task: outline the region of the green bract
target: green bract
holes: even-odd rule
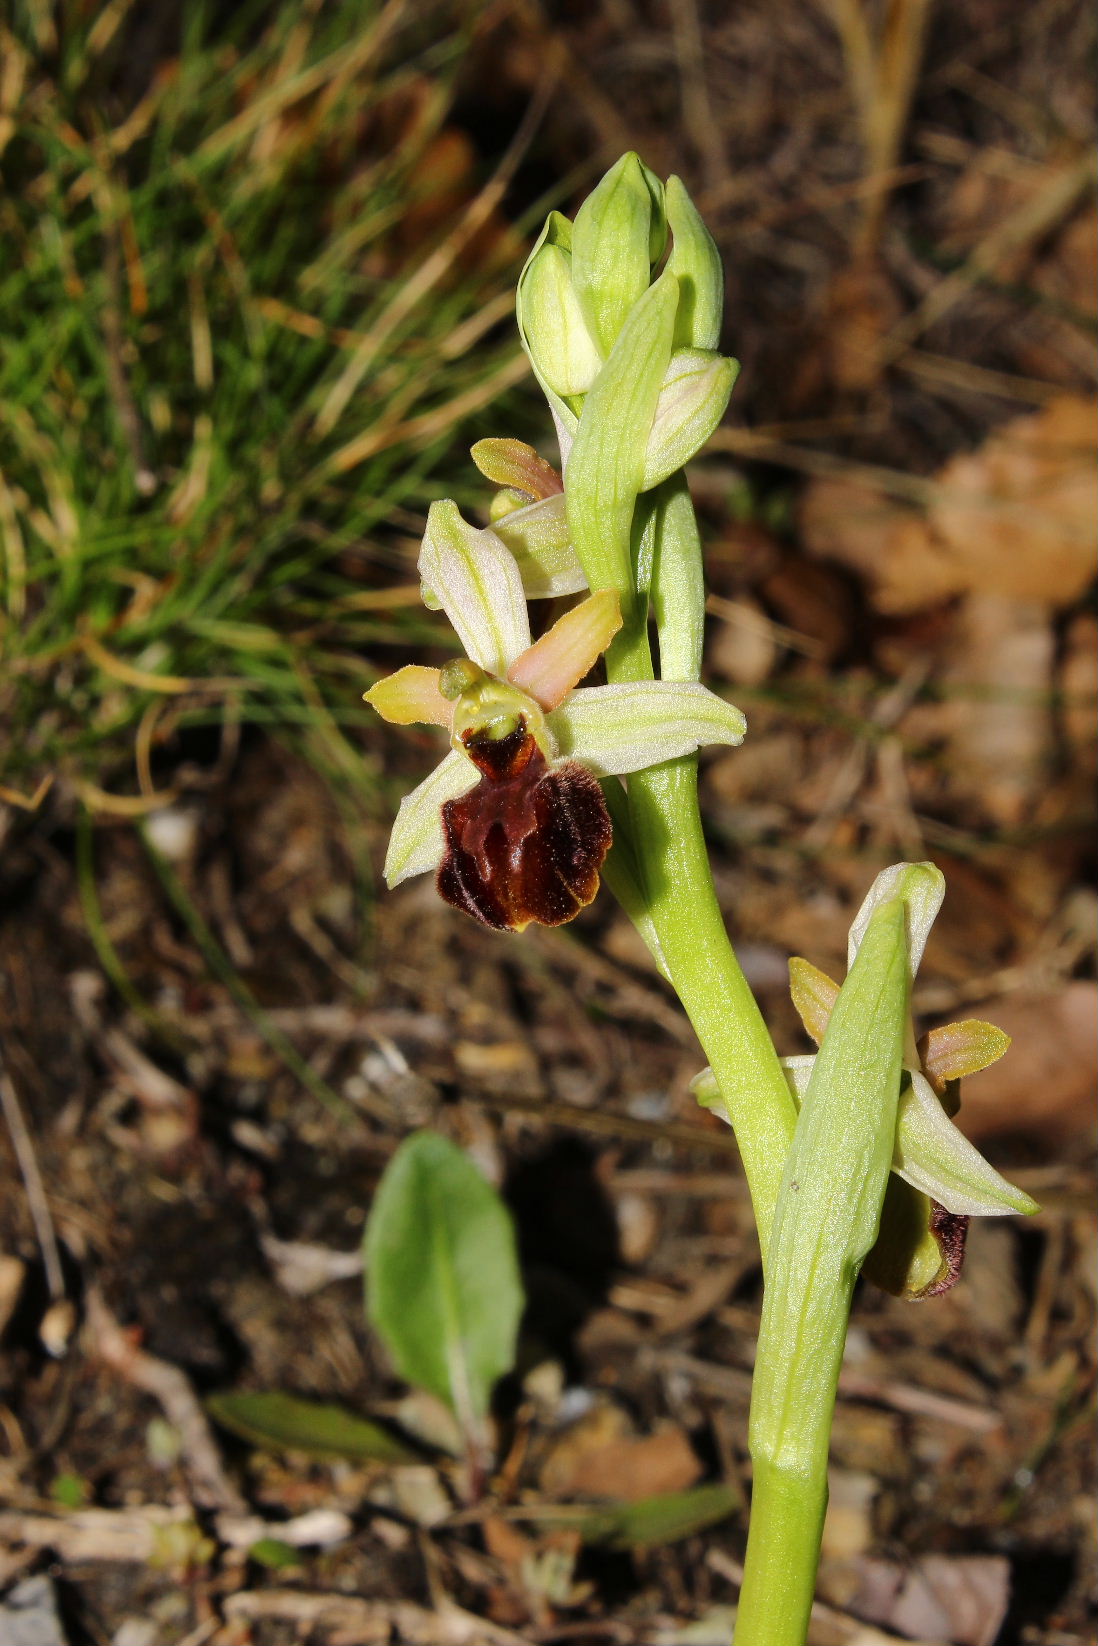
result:
[[[891,1170],[952,1214],[962,1216],[1034,1212],[1037,1204],[1024,1192],[1005,1180],[955,1125],[922,1070],[909,1012],[904,1022],[904,1077],[900,1093]],[[849,950],[852,963],[876,910],[900,892],[907,891],[909,981],[913,980],[944,893],[944,878],[933,864],[898,864],[880,873],[850,928]],[[813,1075],[818,1053],[781,1059],[792,1092],[800,1106]],[[692,1084],[700,1102],[721,1112],[715,1083],[707,1069]],[[811,1024],[811,1032],[818,1033],[816,1022]]]
[[[629,540],[635,503],[644,486],[648,442],[670,359],[678,290],[674,277],[665,272],[634,305],[600,374],[586,397],[566,471],[569,524],[574,547],[592,588],[614,587],[629,592],[634,584]]]
[[[786,1159],[772,1226],[749,1427],[753,1471],[752,1540],[737,1616],[737,1638],[773,1646],[800,1646],[806,1633],[827,1496],[828,1440],[854,1282],[876,1235],[892,1149],[908,1001],[906,889],[919,896],[910,878],[893,897],[873,909],[857,955],[832,1011]],[[790,1569],[787,1553],[791,1537],[807,1556]]]

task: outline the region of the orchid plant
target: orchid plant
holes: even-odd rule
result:
[[[879,875],[851,929],[848,977],[840,987],[805,960],[791,961],[792,996],[817,1053],[780,1059],[734,954],[717,901],[697,803],[697,750],[708,744],[739,745],[746,731],[742,712],[700,683],[705,598],[701,544],[683,470],[722,418],[738,368],[719,352],[724,274],[713,242],[680,180],[661,181],[632,153],[604,176],[572,221],[552,212],[518,282],[519,333],[554,420],[562,471],[517,439],[481,440],[472,457],[495,489],[485,527],[469,525],[450,501],[431,507],[419,562],[424,602],[447,616],[465,653],[437,670],[413,664],[376,683],[366,699],[388,721],[434,725],[449,735],[450,751],[400,806],[384,867],[390,885],[432,870],[441,897],[485,925],[504,932],[568,921],[608,882],[679,997],[710,1060],[694,1090],[736,1129],[763,1256],[765,1292],[751,1408],[752,1512],[735,1636],[736,1646],[804,1646],[826,1509],[828,1439],[854,1284],[862,1271],[901,1297],[931,1298],[957,1279],[968,1217],[1037,1209],[986,1162],[953,1123],[960,1079],[1003,1054],[1007,1038],[989,1024],[961,1023],[915,1039],[910,988],[945,887],[933,864],[898,864]],[[533,641],[527,601],[584,595]],[[581,685],[601,659],[607,683]]]

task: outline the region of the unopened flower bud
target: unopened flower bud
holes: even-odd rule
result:
[[[680,179],[673,175],[668,180],[665,193],[667,220],[673,238],[667,264],[679,281],[679,305],[675,321],[674,348],[714,350],[718,347],[723,311],[724,281],[721,259],[715,243]]]
[[[519,279],[517,306],[520,333],[535,370],[548,388],[562,398],[586,393],[601,368],[602,357],[589,332],[573,282],[571,251],[571,224],[559,214],[553,212]]]
[[[651,283],[653,266],[662,255],[667,238],[662,184],[634,153],[627,153],[610,169],[580,207],[572,232],[572,273],[575,289],[587,326],[604,357],[608,356],[630,310]]]

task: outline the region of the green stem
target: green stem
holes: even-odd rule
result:
[[[628,787],[634,853],[644,881],[647,909],[671,980],[709,1060],[738,1142],[751,1195],[764,1261],[784,1161],[796,1124],[796,1109],[767,1028],[729,940],[715,891],[697,801],[696,759],[690,758],[631,774]]]
[[[698,807],[696,759],[689,758],[633,773],[628,783],[631,854],[644,899],[643,937],[653,931],[659,945],[658,960],[675,988],[707,1056],[740,1147],[764,1259],[784,1160],[796,1125],[796,1109],[762,1015],[736,958],[717,899]],[[686,478],[679,472],[658,488],[653,603],[659,625],[662,678],[696,679],[700,670],[704,599],[701,546]],[[646,631],[637,628],[635,612],[647,608],[633,593],[628,623],[606,657],[610,681],[652,678],[653,669]]]
[[[752,1390],[749,1443],[753,1467],[751,1518],[734,1646],[805,1646],[826,1507],[829,1438],[855,1280],[876,1235],[892,1153],[908,1001],[906,914],[904,904],[895,898],[875,912],[833,1009],[804,1098],[794,1140],[786,1156],[775,1216]]]
[[[822,1466],[806,1470],[755,1460],[753,1471],[748,1557],[736,1615],[734,1646],[804,1646],[811,1612],[828,1493],[825,1444]]]

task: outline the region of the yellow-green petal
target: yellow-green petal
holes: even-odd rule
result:
[[[452,715],[452,705],[443,696],[439,688],[440,670],[419,665],[409,665],[378,681],[363,697],[386,721],[396,724],[420,723],[449,727]]]

